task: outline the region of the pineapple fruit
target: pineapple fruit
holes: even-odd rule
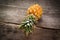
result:
[[[31,6],[30,6],[27,11],[28,14],[33,14],[37,20],[41,18],[42,14],[42,7],[40,5],[36,4]]]
[[[31,33],[33,30],[34,25],[35,26],[36,21],[40,19],[42,15],[42,7],[37,4],[30,6],[27,11],[28,16],[26,16],[28,17],[24,19],[24,20],[19,27],[21,30],[22,28],[25,33],[27,37],[28,36],[30,32]]]

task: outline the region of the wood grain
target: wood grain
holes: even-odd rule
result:
[[[0,40],[60,40],[60,1],[58,0],[0,0]],[[41,5],[43,9],[43,14],[41,19],[37,21],[39,22],[36,24],[37,28],[35,29],[34,30],[32,34],[31,35],[30,34],[28,38],[26,37],[25,36],[23,32],[19,29],[17,29],[19,24],[20,24],[25,17],[26,15],[26,11],[29,6],[33,4],[34,4],[37,3]]]

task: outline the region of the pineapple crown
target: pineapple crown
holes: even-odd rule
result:
[[[33,15],[29,15],[25,20],[24,19],[20,26],[21,27],[19,28],[24,30],[24,32],[28,32],[28,33],[32,32],[32,28],[36,21],[34,16]]]

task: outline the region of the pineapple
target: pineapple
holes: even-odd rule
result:
[[[30,6],[27,11],[28,16],[26,16],[28,17],[24,19],[24,20],[19,27],[21,30],[22,28],[25,33],[27,37],[28,36],[30,32],[31,33],[33,30],[34,25],[35,26],[36,21],[40,19],[42,15],[42,7],[37,4]]]

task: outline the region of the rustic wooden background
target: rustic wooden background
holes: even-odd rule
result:
[[[60,1],[58,0],[0,0],[0,40],[60,40]],[[43,15],[41,19],[39,21],[37,27],[34,31],[33,34],[31,34],[28,38],[26,37],[25,36],[23,32],[19,29],[17,29],[18,26],[22,21],[25,17],[26,15],[26,11],[29,6],[33,4],[34,4],[37,3],[41,5],[43,9]]]

